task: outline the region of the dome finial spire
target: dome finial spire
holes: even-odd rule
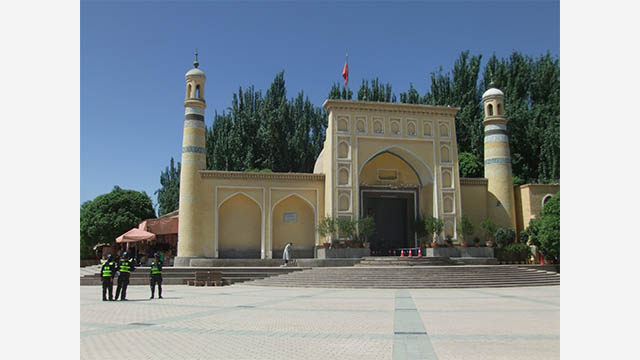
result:
[[[197,47],[194,54],[195,55],[195,59],[193,63],[194,67],[197,68],[198,68],[199,64],[198,59],[198,54]]]

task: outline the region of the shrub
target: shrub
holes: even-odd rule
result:
[[[500,228],[496,230],[495,235],[495,240],[499,247],[504,247],[508,245],[513,244],[515,240],[515,232],[513,229],[509,228]]]
[[[514,243],[498,249],[495,249],[494,255],[498,261],[525,261],[529,258],[530,254],[530,248],[526,244],[518,243]]]
[[[437,236],[441,233],[444,226],[444,224],[443,220],[436,218],[432,216],[428,216],[430,217],[425,218],[425,230],[427,234],[433,234]]]
[[[366,241],[372,236],[376,233],[376,227],[375,220],[372,216],[369,216],[361,218],[357,221],[358,235],[359,240]]]
[[[493,240],[493,238],[495,234],[497,229],[497,225],[490,218],[486,218],[481,224],[481,226],[484,232],[487,241],[489,240]]]
[[[471,238],[473,235],[475,230],[473,224],[469,218],[469,217],[463,214],[461,218],[461,222],[458,224],[458,228],[457,231],[463,235],[463,239],[468,242],[467,240],[471,240]]]
[[[539,219],[532,219],[526,231],[528,234],[533,245],[536,245],[545,259],[559,262],[560,256],[560,194],[558,193],[547,201]]]

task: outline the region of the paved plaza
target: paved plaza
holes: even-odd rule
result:
[[[224,287],[190,287],[183,285],[163,286],[163,299],[149,300],[149,286],[130,286],[127,295],[129,301],[102,302],[100,286],[80,286],[80,349],[82,359],[402,359],[558,359],[560,355],[560,290],[559,286],[473,289],[334,289],[261,287],[238,284]]]

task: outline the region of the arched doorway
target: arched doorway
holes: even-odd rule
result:
[[[417,244],[413,224],[419,212],[420,191],[423,185],[419,174],[403,157],[394,152],[388,151],[382,151],[373,157],[363,166],[359,176],[360,188],[360,217],[372,216],[376,223],[376,234],[370,238],[372,256],[395,255],[394,249],[413,247]]]

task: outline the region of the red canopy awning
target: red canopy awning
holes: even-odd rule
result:
[[[156,235],[152,233],[136,228],[133,228],[127,232],[116,239],[116,243],[129,242],[134,242],[150,240],[154,240],[156,237]]]

